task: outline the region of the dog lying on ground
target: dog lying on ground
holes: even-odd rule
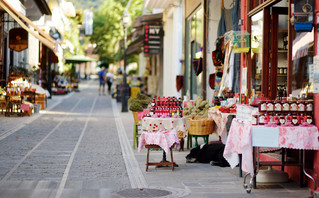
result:
[[[223,156],[225,145],[221,143],[215,143],[211,144],[204,144],[196,147],[191,150],[190,152],[186,157],[186,162],[189,163],[197,163],[195,162],[204,163],[209,163],[212,165],[220,166],[221,167],[225,167],[229,166],[229,164],[225,159]]]

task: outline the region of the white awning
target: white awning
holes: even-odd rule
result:
[[[145,8],[150,9],[167,9],[169,5],[173,5],[174,1],[175,0],[146,0],[145,3]]]
[[[57,50],[55,42],[53,38],[51,38],[51,36],[45,32],[36,25],[29,19],[22,14],[14,8],[5,0],[0,0],[0,7],[4,9],[16,22],[20,24],[20,26],[30,33],[31,34],[41,42],[49,48],[55,53],[57,52]],[[36,31],[33,30],[26,25],[21,19],[22,19],[29,25],[35,29]]]

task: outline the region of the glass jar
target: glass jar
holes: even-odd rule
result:
[[[295,112],[299,111],[298,110],[297,101],[289,101],[290,111]]]
[[[279,123],[280,125],[284,125],[286,122],[285,115],[283,114],[282,113],[279,117]]]
[[[274,105],[274,111],[278,113],[282,111],[282,105],[280,100],[275,100]]]
[[[258,124],[260,125],[264,125],[265,121],[265,114],[260,114],[258,118]]]
[[[313,101],[309,100],[305,101],[305,108],[306,112],[312,112],[313,110]]]
[[[295,114],[296,115],[292,115],[292,120],[291,121],[294,126],[298,126],[299,124],[297,115]]]
[[[273,115],[273,121],[272,122],[278,125],[279,123],[279,116],[280,115],[277,114]]]
[[[297,100],[298,112],[303,113],[305,112],[305,102],[301,100],[299,100],[298,102]]]
[[[282,111],[285,112],[289,112],[290,110],[290,106],[288,102],[289,101],[284,100],[283,102],[282,100]]]
[[[262,100],[264,101],[260,101],[259,106],[259,112],[266,112],[267,110],[267,105],[266,101]]]
[[[273,101],[269,100],[271,101],[267,101],[266,104],[268,113],[269,112],[273,112],[274,110],[274,105]]]
[[[260,116],[256,115],[252,115],[251,120],[251,124],[253,125],[257,125],[258,123],[258,117]]]
[[[306,118],[306,122],[309,124],[313,124],[313,119],[311,115],[307,115]]]

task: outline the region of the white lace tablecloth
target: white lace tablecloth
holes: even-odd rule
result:
[[[253,159],[253,146],[272,147],[289,148],[294,149],[317,150],[319,149],[319,144],[318,139],[319,135],[317,126],[311,125],[306,127],[302,126],[282,127],[270,127],[259,125],[252,125],[248,123],[243,122],[236,119],[233,119],[226,143],[225,149],[223,154],[225,158],[233,169],[239,162],[238,154],[242,154],[242,170],[249,173],[253,176],[254,172]]]
[[[182,117],[183,118],[156,118],[146,117],[142,119],[142,127],[141,127],[143,131],[156,131],[160,130],[173,131],[183,131],[185,134],[189,126],[189,124],[186,118]]]
[[[138,151],[139,152],[143,149],[144,145],[156,145],[161,147],[165,152],[169,154],[170,153],[170,149],[175,143],[176,148],[178,148],[180,144],[178,135],[177,134],[175,131],[171,131],[171,132],[163,130],[160,130],[155,132],[153,131],[144,131],[139,138]]]

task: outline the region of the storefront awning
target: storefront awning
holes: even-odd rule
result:
[[[65,62],[68,63],[80,63],[91,62],[96,61],[96,60],[90,57],[82,55],[77,55],[67,58],[65,58]]]
[[[56,53],[57,52],[57,48],[54,40],[46,33],[42,30],[29,19],[15,9],[9,4],[8,4],[6,0],[0,0],[0,7],[4,9],[16,22],[20,24],[20,26],[30,33],[31,34],[41,42],[49,48],[54,52]],[[37,31],[35,31],[28,27],[25,23],[26,23],[35,29]]]
[[[150,9],[166,9],[169,5],[173,4],[173,1],[171,0],[146,0],[144,6],[145,4],[145,8]]]

